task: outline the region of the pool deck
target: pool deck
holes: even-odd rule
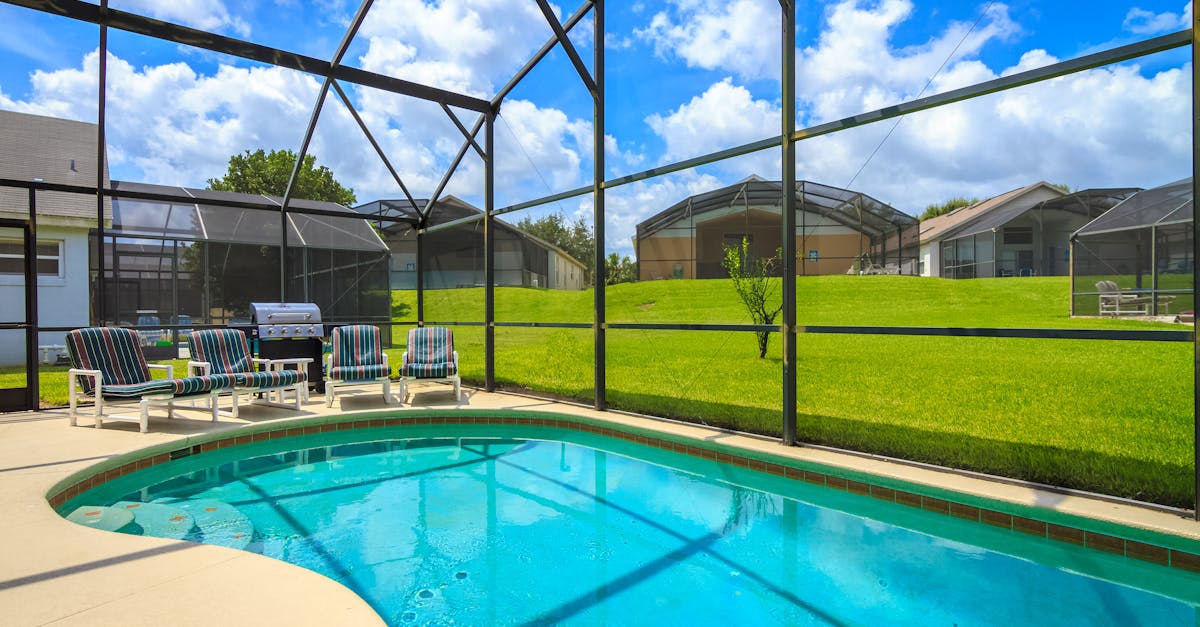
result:
[[[436,409],[451,412],[504,409],[586,416],[673,435],[691,437],[966,493],[1144,528],[1200,540],[1200,523],[1173,513],[1060,493],[883,460],[804,447],[783,447],[776,441],[702,427],[593,410],[579,406],[464,388],[460,404],[444,385],[415,386],[409,404],[386,406],[377,390],[347,391],[342,405],[327,410],[322,396],[314,394],[300,412],[267,406],[242,407],[239,420],[224,418],[214,424],[201,411],[181,411],[173,422],[152,411],[149,434],[140,434],[135,423],[108,422],[99,431],[84,417],[76,428],[68,425],[66,409],[0,415],[0,556],[0,623],[7,625],[272,625],[378,625],[384,623],[366,603],[343,586],[313,572],[266,557],[222,547],[105,532],[68,522],[52,510],[46,499],[51,488],[70,475],[113,456],[207,432],[233,432],[245,426],[292,419],[386,409]]]

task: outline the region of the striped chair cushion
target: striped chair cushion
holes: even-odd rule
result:
[[[160,379],[132,384],[101,385],[101,393],[105,398],[124,399],[135,398],[155,394],[173,395],[175,390],[175,380],[169,379]]]
[[[351,367],[375,365],[382,365],[382,349],[380,333],[378,327],[366,325],[349,325],[335,328],[332,335],[332,367],[334,371],[343,367]]]
[[[101,393],[106,398],[127,399],[159,394],[179,396],[186,396],[208,392],[214,389],[222,389],[233,385],[232,375],[209,375],[203,376],[179,378],[175,379],[160,379],[134,384],[101,385]]]
[[[387,376],[389,375],[388,368],[382,364],[372,364],[370,365],[333,367],[330,375],[332,379],[346,381],[360,381],[371,380]]]
[[[245,333],[238,329],[209,329],[190,332],[190,345],[193,360],[211,363],[211,374],[219,374],[248,373],[252,371],[252,360]]]
[[[418,378],[444,378],[456,374],[456,368],[454,362],[442,362],[440,363],[418,364],[412,363],[404,365],[401,375]]]
[[[261,389],[292,385],[309,380],[306,371],[290,370],[281,371],[264,371],[244,373],[238,373],[234,375],[234,383],[237,387]]]
[[[451,329],[444,327],[419,327],[410,330],[408,335],[407,358],[401,369],[401,375],[422,378],[440,378],[457,374],[453,359],[453,335]]]
[[[214,374],[213,375],[186,377],[171,380],[175,396],[186,396],[210,392],[211,390],[228,388],[234,384],[233,375],[223,374]]]
[[[94,327],[72,330],[67,335],[67,352],[74,368],[101,371],[103,385],[121,386],[136,385],[152,380],[135,330],[120,328]],[[83,376],[80,381],[86,393],[93,392],[92,379]]]

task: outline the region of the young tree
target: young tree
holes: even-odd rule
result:
[[[224,177],[207,181],[209,189],[217,190],[282,196],[285,192],[296,161],[296,153],[290,150],[273,150],[268,153],[260,149],[252,152],[248,150],[230,157],[227,172]],[[314,155],[306,154],[291,197],[333,202],[348,206],[356,203],[356,198],[352,189],[343,186],[335,180],[332,171],[325,166],[317,166]]]
[[[724,255],[722,263],[733,281],[736,291],[749,312],[754,324],[774,324],[776,318],[783,306],[781,298],[778,305],[772,305],[775,283],[772,277],[773,271],[782,258],[782,250],[777,250],[774,256],[767,258],[751,258],[748,239],[743,238],[741,245],[736,247],[724,246]],[[767,352],[770,334],[764,330],[755,333],[759,350],[759,357],[764,358]]]
[[[627,282],[633,282],[637,280],[636,264],[627,256],[621,257],[616,253],[610,253],[606,260],[606,284],[610,285]]]
[[[595,241],[592,231],[582,217],[569,224],[566,217],[560,213],[553,213],[531,221],[529,217],[522,218],[515,226],[520,230],[535,236],[560,248],[586,267],[589,282],[593,281],[595,276]]]

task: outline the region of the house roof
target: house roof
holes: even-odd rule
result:
[[[282,207],[281,197],[115,181],[111,185],[113,190],[190,198],[194,202],[167,202],[118,197],[113,200],[113,219],[111,233],[115,235],[250,244],[279,245],[282,226],[278,211],[250,206],[272,205]],[[349,209],[336,203],[295,198],[289,205],[299,209],[313,209],[330,212],[344,213],[347,217],[288,213],[288,245],[297,247],[368,251],[388,251],[387,247],[372,227]],[[246,203],[247,208],[209,204],[205,200]]]
[[[402,219],[403,221],[381,222],[376,226],[383,232],[389,234],[403,234],[406,230],[416,229],[420,222],[418,207],[425,208],[428,204],[428,199],[415,199],[417,206],[406,199],[384,199],[366,203],[352,208],[357,212],[368,215]],[[426,228],[467,217],[482,214],[482,210],[452,195],[437,200],[427,219]],[[587,266],[559,247],[496,217],[494,221],[498,228],[508,232],[517,237],[529,240],[546,249],[553,251],[582,268]]]
[[[804,180],[796,182],[797,209],[821,215],[872,236],[886,235],[917,224],[917,219],[865,194]],[[744,180],[729,186],[689,197],[637,224],[637,238],[642,239],[650,236],[682,218],[736,205],[781,207],[783,199],[782,181],[766,181],[755,174]]]
[[[97,181],[96,164],[98,124],[16,112],[0,110],[0,178],[28,181],[40,179],[48,183],[94,187]],[[39,191],[36,198],[38,217],[89,219],[94,222],[96,218],[96,196],[57,192]],[[25,207],[28,201],[28,193],[25,189],[0,188],[0,201],[4,207]],[[105,166],[104,183],[108,184],[108,172]]]
[[[1193,221],[1194,206],[1193,189],[1193,179],[1189,177],[1168,184],[1138,192],[1130,196],[1107,212],[1080,228],[1072,237],[1093,235],[1173,224],[1189,223]]]
[[[966,236],[990,230],[1007,223],[1031,209],[1035,205],[1014,203],[1023,197],[1038,190],[1047,190],[1064,197],[1065,193],[1043,181],[1040,181],[955,210],[943,215],[921,221],[920,226],[920,242],[929,242]]]

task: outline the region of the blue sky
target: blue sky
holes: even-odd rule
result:
[[[1190,174],[1190,50],[1186,48],[905,118],[887,138],[892,121],[801,143],[798,148],[799,177],[863,191],[911,213],[953,196],[986,197],[1040,180],[1084,186],[1154,186]],[[983,2],[906,0],[798,2],[798,103],[801,126],[843,117],[916,97],[936,73],[926,95],[1188,27],[1192,5],[1179,0],[1070,2],[1018,0]],[[606,3],[607,170],[610,177],[768,137],[779,132],[779,21],[777,0],[634,0]],[[222,174],[229,155],[247,148],[297,148],[320,84],[315,77],[110,30],[108,133],[111,174],[117,179],[195,186]],[[551,33],[532,0],[378,0],[345,58],[348,64],[483,97],[494,94]],[[585,185],[591,180],[591,100],[564,53],[558,48],[505,100],[496,132],[499,206]],[[0,108],[96,121],[97,27],[0,4]],[[110,6],[318,57],[331,57],[358,5],[350,1],[111,0]],[[346,85],[351,97],[409,187],[418,196],[430,195],[462,140],[438,106]],[[735,182],[751,174],[778,178],[779,151],[764,152],[611,190],[607,204],[608,249],[628,254],[635,223],[691,194]],[[365,201],[401,194],[340,103],[329,99],[311,150]],[[475,203],[481,198],[480,161],[470,154],[448,190]],[[591,199],[577,198],[528,211],[590,216]],[[590,17],[576,30],[575,44],[590,65],[593,46]],[[561,16],[578,5],[556,4]],[[475,114],[458,112],[469,127]]]

